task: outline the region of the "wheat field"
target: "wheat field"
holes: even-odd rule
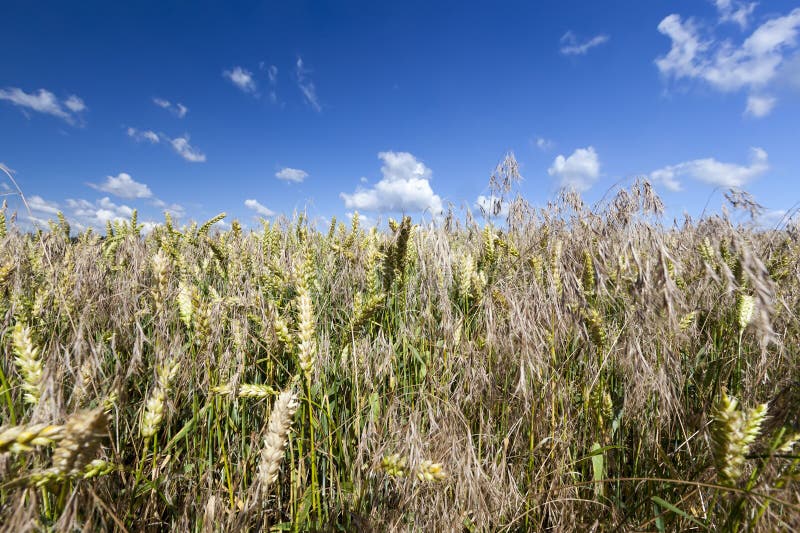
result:
[[[646,182],[638,182],[591,208],[569,192],[541,209],[516,200],[502,223],[448,216],[434,222],[404,217],[383,230],[333,220],[321,229],[301,215],[245,231],[235,220],[226,232],[211,227],[224,216],[179,228],[169,219],[145,236],[136,218],[75,236],[62,216],[47,231],[24,232],[5,208],[0,221],[0,309],[3,357],[0,372],[0,518],[4,530],[229,531],[774,531],[800,528],[800,470],[794,444],[800,437],[800,234],[795,226],[765,231],[732,216],[752,207],[745,196],[728,196],[733,212],[667,224],[661,218],[662,204]]]

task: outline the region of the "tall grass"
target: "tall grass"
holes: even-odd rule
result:
[[[779,530],[800,527],[798,457],[793,450],[800,431],[800,239],[796,228],[762,232],[718,216],[667,227],[660,222],[660,201],[644,181],[592,210],[570,193],[540,211],[515,200],[505,225],[482,224],[448,217],[438,225],[416,225],[407,216],[383,231],[334,223],[320,233],[301,216],[246,233],[235,221],[228,232],[212,231],[214,220],[177,229],[170,219],[143,238],[137,218],[73,237],[63,217],[47,232],[25,234],[2,219],[0,246],[0,328],[5,356],[0,363],[0,521],[5,529],[237,531],[242,529],[479,531],[494,530]]]

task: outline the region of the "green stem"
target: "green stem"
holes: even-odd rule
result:
[[[310,458],[311,479],[312,501],[312,507],[317,516],[317,524],[321,523],[322,517],[321,518],[320,497],[318,488],[315,436],[311,394],[311,380],[310,375],[307,375],[306,383],[307,401],[308,420],[309,424]]]
[[[2,365],[0,365],[0,386],[2,386],[3,396],[5,397],[9,412],[10,418],[10,423],[14,426],[16,423],[16,414],[13,403],[13,400],[10,393],[10,387],[6,378],[5,374],[3,370]]]

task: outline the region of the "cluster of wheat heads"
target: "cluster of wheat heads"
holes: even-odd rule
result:
[[[439,225],[420,225],[405,217],[383,231],[362,227],[358,218],[319,230],[301,216],[245,232],[235,220],[228,232],[211,231],[221,217],[178,229],[169,218],[145,236],[137,219],[109,224],[104,233],[73,234],[62,217],[47,232],[25,233],[0,217],[0,330],[5,357],[0,362],[0,523],[9,530],[42,529],[219,531],[264,528],[319,530],[335,523],[340,529],[477,531],[498,530],[780,530],[800,526],[797,440],[800,393],[800,236],[794,228],[763,232],[720,216],[665,227],[658,220],[659,202],[646,183],[638,183],[600,207],[588,210],[575,195],[565,195],[545,209],[516,212],[513,221],[496,225],[450,219]]]

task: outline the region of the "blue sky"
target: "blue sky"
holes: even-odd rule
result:
[[[474,209],[493,169],[509,149],[516,154],[524,179],[520,190],[534,205],[543,205],[562,185],[579,189],[589,203],[602,198],[612,186],[648,175],[673,215],[700,213],[708,201],[716,208],[727,186],[742,186],[777,216],[800,201],[800,134],[800,4],[796,1],[703,0],[586,2],[569,0],[468,2],[460,1],[125,2],[37,2],[5,0],[0,8],[0,161],[12,169],[37,218],[45,220],[61,209],[78,227],[98,225],[139,208],[140,219],[157,222],[166,208],[185,221],[225,212],[251,226],[255,216],[306,210],[312,218],[343,217],[355,210],[375,220],[405,211],[418,216],[452,205]]]

